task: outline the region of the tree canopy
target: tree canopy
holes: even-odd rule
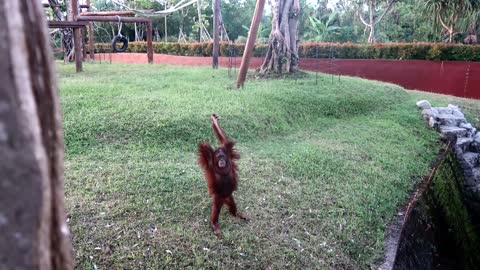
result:
[[[340,0],[336,1],[320,0],[312,1],[300,0],[300,11],[298,15],[298,41],[317,41],[362,43],[367,42],[413,42],[417,41],[432,42],[461,42],[466,36],[479,34],[480,29],[478,22],[480,11],[480,0]],[[196,42],[200,41],[199,21],[196,4],[186,7],[169,15],[166,21],[161,17],[153,17],[154,41],[183,42]],[[223,0],[221,4],[221,14],[226,31],[230,40],[238,42],[245,42],[255,5],[255,0]],[[163,10],[176,4],[181,0],[115,0],[129,7],[141,10]],[[118,28],[117,23],[95,23],[95,38],[97,42],[109,42]],[[267,42],[271,31],[272,7],[266,6],[257,38],[257,42]],[[212,1],[201,1],[201,19],[210,35],[213,30]],[[145,39],[145,29],[140,25],[124,24],[121,31],[131,40],[140,40]],[[108,0],[92,0],[92,11],[125,10],[125,7]],[[60,1],[60,10],[66,10],[65,6],[68,1]],[[374,33],[369,25],[373,22],[374,26]],[[166,32],[169,39],[165,39]]]

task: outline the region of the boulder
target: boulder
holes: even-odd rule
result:
[[[428,123],[431,128],[435,128],[438,124],[435,120],[434,117],[430,117]]]
[[[480,132],[477,132],[475,136],[474,137],[474,141],[478,143],[480,143]]]
[[[464,118],[465,117],[463,113],[462,113],[460,109],[456,108],[458,109],[453,109],[452,112],[453,115],[455,116]]]
[[[470,131],[474,129],[473,125],[469,123],[460,123],[459,127],[464,128]]]
[[[444,137],[463,137],[467,134],[467,130],[463,128],[450,126],[442,125],[439,128],[439,129],[441,133]]]
[[[475,152],[480,153],[480,142],[474,141],[470,144],[470,147],[471,151]]]
[[[422,111],[422,115],[425,120],[428,120],[429,118],[434,116],[433,111],[430,109],[423,109]]]
[[[422,100],[420,101],[419,101],[415,104],[421,109],[431,109],[432,107],[430,103],[426,100]]]
[[[453,114],[453,110],[452,108],[444,107],[433,107],[432,110],[433,113],[436,114],[449,114],[449,115]]]
[[[468,150],[470,146],[473,141],[473,138],[458,138],[456,142],[456,146],[457,146],[464,152]]]
[[[478,167],[479,163],[479,158],[480,154],[472,152],[465,152],[463,155],[465,160],[467,161],[472,168],[477,167]]]
[[[465,118],[463,117],[458,117],[451,114],[442,114],[444,113],[436,115],[435,120],[439,122],[441,124],[439,125],[444,125],[448,126],[457,127],[461,124],[463,123],[466,124],[467,122]]]

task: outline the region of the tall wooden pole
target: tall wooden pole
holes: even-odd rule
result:
[[[214,69],[218,68],[219,47],[219,31],[220,26],[219,22],[220,16],[220,1],[222,0],[212,0],[214,1],[213,14],[213,33],[214,37],[213,38],[213,67]]]
[[[150,19],[147,23],[147,53],[148,63],[151,64],[153,63],[153,46],[152,39],[153,39],[152,35],[153,29],[152,22]]]
[[[246,77],[251,56],[253,52],[254,47],[258,30],[261,20],[265,3],[265,0],[257,0],[256,5],[249,32],[246,45],[244,51],[241,63],[237,80],[237,88],[243,87]]]
[[[74,41],[74,48],[76,67],[76,72],[82,72],[83,70],[82,62],[81,41],[81,33],[80,28],[75,28],[73,29]],[[76,21],[79,13],[78,4],[78,0],[70,0],[70,6],[71,4],[70,12],[71,10],[73,20]]]
[[[165,29],[165,42],[168,42],[167,26],[167,16],[164,17]],[[167,0],[165,3],[165,11],[167,8]]]
[[[95,60],[94,45],[94,37],[93,26],[93,22],[91,22],[88,24],[89,44],[89,52],[90,60],[94,61]],[[87,0],[87,4],[89,7],[86,12],[90,12],[91,10],[91,6],[90,8],[91,2],[91,0]]]

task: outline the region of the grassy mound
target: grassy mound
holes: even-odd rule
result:
[[[66,148],[66,198],[78,269],[90,269],[96,265],[102,269],[219,268],[368,268],[381,258],[386,223],[396,214],[397,207],[406,201],[412,188],[427,172],[439,146],[436,132],[426,129],[414,103],[422,94],[413,95],[396,86],[351,78],[331,81],[329,76],[322,75],[317,86],[313,75],[300,79],[250,81],[242,91],[229,91],[234,80],[228,78],[226,69],[192,68],[165,66],[88,64],[83,74],[75,74],[72,66],[59,65]],[[196,162],[196,146],[201,140],[216,144],[208,116],[214,112],[221,116],[220,122],[228,135],[236,140],[241,154],[239,190],[235,194],[239,208],[253,219],[249,224],[235,219],[223,210],[220,219],[222,237],[214,237],[209,226],[210,201],[203,176]]]

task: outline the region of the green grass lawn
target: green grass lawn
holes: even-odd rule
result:
[[[228,79],[226,69],[193,68],[154,65],[86,64],[84,73],[75,75],[73,65],[59,64],[61,98],[64,120],[66,151],[66,202],[78,269],[122,269],[207,268],[230,269],[367,269],[381,260],[386,225],[397,212],[398,207],[406,202],[413,188],[427,173],[440,147],[437,133],[426,128],[415,105],[416,100],[427,97],[435,101],[434,105],[445,105],[449,97],[406,91],[394,85],[344,77],[338,82],[331,82],[329,76],[321,76],[317,86],[313,75],[299,80],[260,80],[247,82],[245,90],[229,91],[234,79]],[[209,223],[210,200],[204,179],[196,160],[197,143],[205,140],[217,145],[209,120],[210,113],[221,115],[221,123],[228,135],[237,141],[242,158],[239,162],[239,190],[234,194],[240,210],[253,219],[249,224],[231,217],[224,208],[220,217],[222,235],[218,238],[212,233]],[[480,103],[468,100],[454,99],[459,105],[470,104],[467,113],[480,113]]]

